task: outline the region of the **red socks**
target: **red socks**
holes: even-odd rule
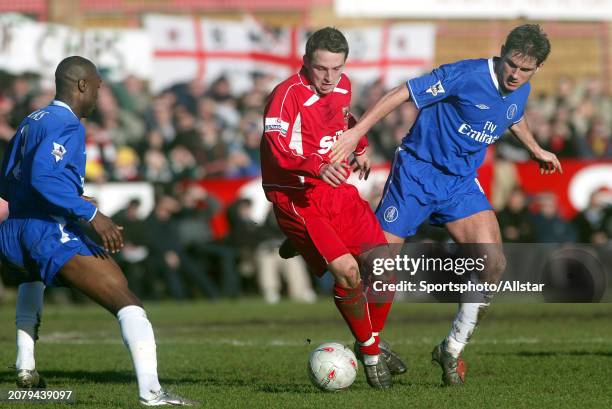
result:
[[[362,353],[368,355],[377,355],[381,352],[378,346],[378,339],[372,340],[372,334],[373,330],[369,312],[369,308],[361,283],[357,288],[353,289],[340,287],[336,284],[334,287],[334,301],[338,309],[345,320],[354,336],[358,342],[367,344],[371,341],[370,345],[359,347]],[[382,321],[383,324],[389,309],[387,308]],[[376,312],[380,315],[380,311]]]
[[[389,312],[393,302],[394,295],[394,291],[375,292],[371,285],[367,290],[367,304],[371,323],[372,331],[378,333],[383,330]]]

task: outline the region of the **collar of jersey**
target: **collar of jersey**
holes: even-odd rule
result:
[[[302,67],[298,73],[298,77],[302,85],[308,88],[312,91],[311,87],[311,83],[308,78],[306,74],[306,69],[303,65]]]
[[[68,109],[76,118],[76,116],[68,104],[64,103],[63,101],[57,100],[53,100],[51,104],[53,105],[62,107]]]
[[[490,73],[492,81],[500,96],[505,99],[507,96],[502,93],[500,89],[497,77],[495,73],[494,62],[494,58],[492,57],[488,59],[489,74]]]

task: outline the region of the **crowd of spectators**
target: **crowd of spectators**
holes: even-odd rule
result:
[[[253,74],[251,90],[242,95],[232,95],[230,83],[223,76],[206,87],[196,81],[176,85],[155,95],[149,93],[146,83],[135,77],[128,77],[120,83],[103,82],[96,111],[86,123],[87,181],[96,183],[146,181],[156,185],[156,205],[145,221],[137,217],[139,202],[133,201],[115,217],[124,225],[127,245],[120,260],[129,271],[135,286],[145,286],[138,291],[155,296],[160,291],[154,284],[159,281],[165,293],[175,298],[203,295],[208,298],[235,297],[241,293],[245,275],[258,274],[253,281],[268,302],[277,302],[280,297],[282,275],[292,299],[308,302],[315,298],[303,263],[288,265],[271,256],[280,243],[282,235],[269,217],[263,227],[255,224],[248,217],[250,202],[244,199],[226,209],[231,231],[225,239],[213,238],[209,219],[222,210],[219,201],[204,189],[184,182],[209,178],[257,177],[260,173],[259,144],[262,133],[262,114],[267,95],[275,84],[269,76]],[[555,93],[532,95],[525,115],[540,145],[562,158],[589,158],[612,159],[612,100],[598,77],[576,82],[568,78],[561,78]],[[509,177],[505,192],[495,199],[504,240],[508,242],[580,242],[605,243],[612,239],[612,211],[609,191],[595,192],[586,209],[570,221],[558,217],[556,197],[550,193],[528,198]],[[49,103],[54,95],[53,85],[32,75],[12,76],[0,73],[0,152],[2,156],[19,123],[28,113]],[[374,127],[369,134],[371,156],[375,163],[388,162],[417,115],[415,105],[405,104]],[[506,136],[496,146],[496,167],[501,170],[530,158],[512,137]],[[353,112],[357,117],[386,91],[381,81],[368,85],[354,84]],[[423,227],[420,238],[446,239],[441,229]]]
[[[251,89],[243,95],[235,96],[227,79],[222,77],[206,87],[196,81],[176,85],[156,95],[151,95],[143,81],[131,75],[120,83],[104,82],[100,90],[97,109],[86,125],[88,162],[86,180],[95,182],[140,180],[163,184],[173,183],[179,180],[218,177],[228,178],[257,176],[260,171],[258,150],[262,127],[261,117],[267,95],[274,84],[269,76],[254,74]],[[588,78],[577,83],[566,77],[559,79],[557,92],[532,95],[525,115],[539,143],[562,158],[612,158],[612,102],[599,78]],[[53,86],[28,75],[14,77],[0,74],[0,154],[24,116],[33,110],[45,106],[54,96]],[[411,126],[418,111],[412,104],[404,104],[401,109],[393,112],[373,128],[369,135],[372,156],[379,162],[391,160],[395,148]],[[386,92],[381,81],[360,87],[356,83],[352,110],[358,116]],[[512,137],[505,137],[498,143],[497,154],[501,158],[517,162],[528,160],[527,152],[519,147]]]

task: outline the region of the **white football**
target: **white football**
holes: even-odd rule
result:
[[[308,365],[308,370],[309,376],[314,385],[325,391],[339,391],[347,388],[355,381],[358,369],[357,360],[352,350],[337,342],[330,342],[319,345],[310,355]]]

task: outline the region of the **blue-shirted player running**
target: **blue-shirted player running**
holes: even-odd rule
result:
[[[546,35],[538,25],[527,24],[517,27],[510,32],[502,48],[500,58],[467,60],[444,65],[423,76],[412,79],[392,90],[367,111],[353,128],[345,132],[332,149],[332,159],[336,161],[346,157],[355,147],[360,136],[365,134],[380,119],[409,99],[418,107],[419,113],[413,126],[398,148],[383,196],[376,212],[389,243],[402,243],[405,238],[415,234],[419,225],[426,220],[433,224],[444,225],[456,243],[493,243],[487,247],[488,269],[470,278],[473,282],[499,282],[506,263],[501,246],[501,236],[495,213],[477,181],[477,170],[483,161],[487,147],[497,141],[508,128],[521,142],[539,164],[541,173],[546,174],[563,171],[555,155],[541,148],[535,140],[523,115],[530,90],[529,80],[543,64],[550,51],[550,44]],[[463,297],[449,334],[432,352],[432,359],[441,365],[443,382],[448,385],[458,385],[464,382],[465,368],[461,355],[480,318],[489,306],[490,294],[470,294],[470,303]]]
[[[28,282],[19,286],[16,314],[17,334],[17,384],[21,387],[40,387],[45,385],[35,368],[34,345],[37,335],[45,286],[64,284],[78,289],[117,317],[123,339],[131,354],[138,382],[140,403],[148,406],[189,404],[186,400],[166,392],[159,384],[157,373],[156,345],[152,328],[140,301],[129,289],[123,273],[107,252],[118,252],[123,245],[121,228],[98,210],[93,200],[83,195],[86,158],[85,151],[85,130],[79,119],[89,116],[94,109],[101,80],[95,65],[85,58],[73,56],[62,60],[55,71],[56,87],[55,100],[48,106],[32,113],[23,120],[11,142],[3,160],[0,177],[0,196],[9,202],[9,218],[0,224],[0,259],[9,267],[26,273]],[[105,249],[98,246],[81,232],[77,224],[81,220],[87,221],[102,239]]]

